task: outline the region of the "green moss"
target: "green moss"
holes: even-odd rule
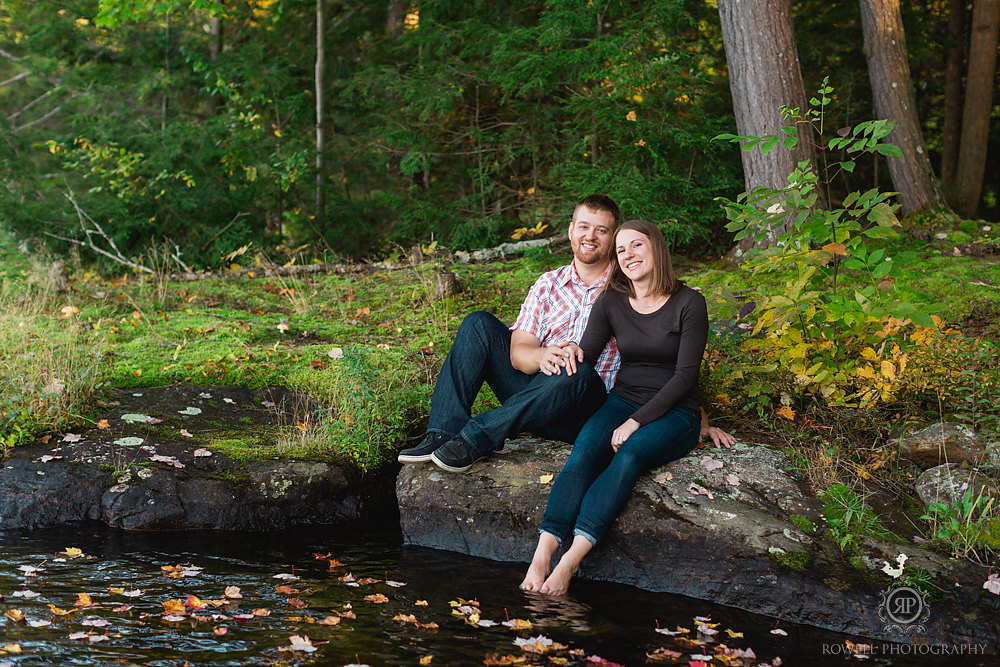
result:
[[[789,518],[801,531],[807,534],[815,534],[816,530],[816,526],[808,517],[797,514],[792,514]]]
[[[807,552],[802,551],[782,552],[775,551],[768,554],[773,561],[787,569],[800,572],[808,569],[813,561],[813,555]]]
[[[246,437],[248,438],[213,438],[209,443],[208,448],[214,452],[225,455],[232,460],[241,462],[263,460],[274,458],[276,449],[273,444],[269,444],[266,438]]]

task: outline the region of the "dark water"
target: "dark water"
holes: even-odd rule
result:
[[[524,566],[468,558],[433,550],[401,546],[394,524],[389,526],[301,530],[265,535],[204,532],[133,533],[93,525],[0,534],[0,614],[25,614],[20,623],[0,615],[1,645],[18,644],[22,653],[0,653],[0,665],[278,665],[417,665],[431,655],[429,665],[482,665],[488,655],[528,657],[528,665],[599,664],[597,657],[625,665],[647,665],[646,653],[663,646],[680,652],[685,666],[693,655],[711,655],[720,642],[737,649],[753,649],[760,665],[780,656],[784,665],[844,664],[844,636],[781,622],[787,636],[771,634],[777,621],[683,597],[648,593],[623,585],[575,581],[569,599],[553,600],[522,594],[517,588]],[[711,616],[721,635],[705,647],[683,647],[654,628],[695,627],[694,616]],[[227,586],[239,586],[243,597],[236,603],[185,611],[183,621],[165,621],[163,602],[192,595],[204,601],[221,599]],[[479,601],[479,620],[501,623],[511,618],[531,621],[532,629],[518,632],[503,625],[475,627],[451,612],[460,599]],[[994,664],[992,658],[898,656],[868,660],[869,664],[916,665]],[[569,648],[542,657],[523,652],[513,641],[541,635]],[[170,579],[160,568],[181,564],[203,569],[192,576]],[[292,635],[308,636],[315,652],[285,650]],[[340,579],[346,574],[379,581],[352,587]],[[413,614],[419,623],[437,623],[436,630],[393,619]],[[57,559],[70,546],[80,549],[87,557]],[[89,593],[93,606],[76,608],[79,593]],[[345,565],[331,570],[328,559],[316,559],[314,553],[338,560]],[[315,623],[330,616],[342,618],[336,626]],[[273,575],[294,573],[298,580],[277,580]],[[275,591],[282,584],[297,589],[298,593]],[[23,567],[41,566],[35,574],[27,574]],[[725,629],[744,634],[731,639]],[[48,606],[62,611],[77,610],[60,616]]]

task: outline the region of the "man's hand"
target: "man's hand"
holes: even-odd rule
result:
[[[735,437],[731,434],[717,427],[703,424],[700,433],[700,441],[704,441],[709,438],[716,447],[730,448],[736,441]]]
[[[612,433],[611,441],[611,445],[616,453],[623,443],[638,429],[640,425],[636,420],[629,418]]]

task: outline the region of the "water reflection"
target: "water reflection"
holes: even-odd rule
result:
[[[822,645],[842,646],[844,637],[782,622],[788,637],[773,636],[774,620],[681,597],[649,593],[621,585],[576,580],[568,598],[553,599],[517,590],[525,566],[472,559],[440,551],[402,546],[392,521],[384,530],[362,525],[344,529],[306,529],[277,534],[237,534],[206,532],[148,533],[123,532],[96,525],[0,534],[0,614],[8,614],[1,645],[18,644],[22,653],[0,654],[1,665],[155,665],[164,667],[295,664],[340,665],[359,662],[370,665],[416,665],[431,655],[431,665],[482,665],[487,655],[523,656],[514,639],[544,635],[577,651],[556,656],[577,665],[593,655],[625,665],[645,665],[647,652],[663,646],[680,650],[686,665],[692,654],[712,653],[714,646],[681,648],[654,627],[692,626],[692,616],[707,616],[744,637],[723,640],[732,647],[752,648],[762,663],[780,655],[785,665],[844,663],[843,654],[822,655]],[[956,658],[896,658],[891,665],[962,664]],[[192,577],[168,578],[160,568],[181,564],[203,569]],[[309,637],[314,652],[289,650],[292,636]],[[531,621],[531,631],[515,632],[501,624],[512,619]],[[181,601],[183,612],[173,622],[164,614],[169,600]],[[67,547],[77,547],[91,558],[59,558]],[[241,599],[225,599],[229,586],[240,587]],[[545,656],[528,656],[531,664],[554,664]],[[477,614],[454,613],[462,601]],[[80,592],[90,595],[92,606],[81,604]],[[339,619],[336,625],[320,625],[324,619]],[[330,569],[331,558],[345,565]],[[964,664],[991,664],[985,659]],[[13,609],[25,614],[18,622]],[[22,568],[41,567],[31,574]]]

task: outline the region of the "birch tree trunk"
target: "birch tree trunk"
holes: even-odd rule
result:
[[[315,76],[316,122],[315,192],[316,208],[315,215],[317,221],[321,221],[325,211],[325,163],[324,159],[325,143],[325,43],[325,21],[324,0],[316,0],[316,53]]]
[[[780,109],[783,105],[805,111],[806,100],[792,24],[790,0],[718,0],[718,4],[738,134],[747,136],[780,135],[780,128],[787,124]],[[766,155],[758,150],[741,152],[747,192],[759,187],[778,189],[788,186],[787,178],[799,162],[806,161],[815,166],[815,150],[811,131],[807,125],[798,125],[798,144],[790,151],[780,144]],[[785,225],[770,230],[755,241],[745,239],[739,248],[744,251],[752,247],[767,247],[774,244],[777,236],[786,231]]]
[[[986,161],[998,38],[998,28],[1000,24],[1000,0],[976,0],[973,11],[965,100],[962,118],[962,130],[954,190],[954,200],[956,211],[965,217],[973,217],[976,213],[981,195]]]
[[[934,176],[917,116],[915,96],[909,67],[899,0],[860,0],[864,47],[877,118],[896,121],[896,127],[887,139],[901,149],[903,157],[889,157],[887,161],[891,178],[904,214],[941,204],[940,188]]]

